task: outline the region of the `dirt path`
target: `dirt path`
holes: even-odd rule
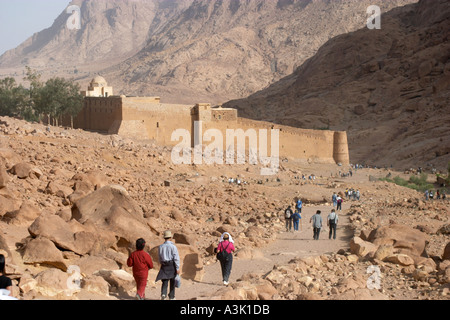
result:
[[[351,236],[347,227],[348,223],[348,218],[345,214],[349,207],[349,204],[343,206],[344,211],[339,213],[339,222],[336,240],[328,240],[328,234],[329,230],[326,226],[326,219],[331,209],[329,206],[318,206],[305,208],[302,217],[303,218],[302,229],[297,232],[282,232],[277,235],[277,239],[267,246],[258,249],[264,254],[263,258],[250,260],[246,259],[234,259],[230,282],[234,282],[247,273],[266,273],[273,269],[273,266],[277,264],[286,264],[291,260],[297,257],[314,256],[330,253],[334,253],[341,249],[348,249]],[[223,287],[220,264],[217,262],[205,267],[205,274],[202,282],[197,282],[184,280],[182,284],[182,288],[176,290],[176,298],[179,300],[188,300],[211,296],[217,291]],[[309,222],[310,218],[317,210],[321,210],[325,226],[322,230],[318,241],[313,240],[313,230]],[[147,299],[159,299],[160,295],[160,282],[154,287],[148,287],[146,293]],[[239,244],[235,243],[238,250]]]

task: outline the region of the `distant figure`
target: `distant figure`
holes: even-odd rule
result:
[[[292,217],[293,213],[291,207],[292,206],[288,206],[288,207],[285,211],[285,218],[286,232],[288,232],[292,230]]]
[[[319,240],[320,233],[322,226],[322,221],[321,212],[322,211],[318,210],[315,215],[312,216],[310,220],[311,223],[312,221],[313,230],[313,234],[314,240]]]
[[[219,244],[216,250],[218,259],[220,263],[221,267],[223,283],[226,287],[229,283],[229,278],[231,273],[233,261],[233,257],[232,253],[235,252],[234,241],[229,233],[225,232],[221,237]]]
[[[337,194],[334,192],[332,196],[333,207],[336,208],[337,204]]]
[[[5,272],[6,260],[4,255],[0,254],[0,290],[4,290],[0,294],[0,298],[3,294],[5,296],[12,297],[12,282],[10,278],[5,275]],[[0,300],[4,300],[2,299],[0,299]]]
[[[338,211],[342,211],[342,206],[343,200],[338,194],[337,199],[337,206],[336,210]]]
[[[327,220],[327,224],[329,228],[330,232],[329,233],[329,238],[331,241],[332,235],[334,240],[336,239],[336,233],[338,221],[338,216],[334,209],[332,209],[331,213],[328,215]]]
[[[133,276],[136,282],[137,289],[137,293],[136,297],[140,300],[145,300],[145,289],[147,285],[148,271],[153,268],[153,263],[150,255],[146,252],[144,250],[146,244],[145,240],[141,238],[136,241],[136,251],[130,254],[129,258],[127,259],[127,263],[128,267],[132,267],[133,272]]]
[[[161,299],[165,300],[167,296],[167,292],[170,281],[169,300],[175,300],[175,280],[176,276],[180,274],[180,259],[177,247],[169,240],[173,237],[171,231],[165,231],[164,236],[165,242],[159,246],[158,252],[161,268],[158,274],[155,282],[162,281],[161,294]]]
[[[425,198],[428,202],[429,198],[429,192],[427,189],[425,192]]]
[[[298,199],[297,201],[296,208],[300,214],[301,212],[302,214],[302,210],[303,204],[301,199]]]
[[[294,231],[299,231],[299,224],[301,221],[301,216],[297,209],[293,215],[292,214],[292,218],[294,229]]]

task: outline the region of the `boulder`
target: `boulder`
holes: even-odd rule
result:
[[[64,221],[63,219],[56,215],[48,214],[43,214],[34,221],[28,229],[31,236],[36,237],[43,237],[49,239],[59,247],[63,249],[74,251],[75,246],[74,243],[74,234],[71,229],[69,224]]]
[[[55,267],[63,271],[67,271],[67,267],[62,254],[60,250],[58,250],[54,243],[49,240],[45,238],[38,238],[30,241],[26,246],[22,257],[25,264],[36,264],[47,265]]]
[[[21,206],[19,210],[13,211],[7,213],[3,216],[2,220],[10,224],[21,226],[22,225],[26,225],[31,223],[40,216],[41,212],[40,209],[30,202],[24,202]]]
[[[82,224],[89,223],[102,230],[106,230],[114,234],[117,239],[117,249],[127,251],[127,248],[133,245],[137,239],[143,238],[149,243],[153,243],[157,241],[156,236],[151,230],[143,216],[143,212],[140,206],[129,196],[127,191],[123,187],[116,185],[109,185],[98,190],[76,201],[72,209],[72,218]]]
[[[129,273],[124,270],[98,270],[93,276],[99,276],[103,278],[112,288],[118,292],[122,293],[126,293],[130,292],[135,289],[135,281],[133,275]]]
[[[111,235],[107,232],[97,232],[88,230],[75,221],[67,222],[57,215],[47,214],[43,214],[37,218],[28,229],[31,236],[36,237],[44,237],[52,241],[57,247],[74,252],[80,255],[86,254],[98,247],[104,248],[108,247],[114,243],[115,239],[111,239]]]
[[[94,294],[98,294],[99,295],[108,297],[109,296],[109,292],[110,284],[103,278],[104,277],[92,275],[82,279],[81,287],[82,289]]]
[[[20,179],[24,179],[28,178],[33,168],[34,167],[30,164],[26,163],[19,163],[15,165],[10,169],[10,172],[15,175]]]
[[[383,261],[388,262],[389,262],[403,266],[408,266],[413,265],[415,264],[414,259],[413,260],[410,256],[403,254],[394,254],[384,258]]]
[[[52,268],[53,269],[48,269],[38,274],[35,279],[37,283],[36,284],[34,290],[44,296],[53,298],[70,296],[77,291],[74,287],[72,291],[68,287],[69,278],[69,274],[58,269]]]
[[[80,268],[80,272],[84,275],[90,276],[95,274],[101,270],[118,270],[120,269],[117,263],[111,259],[105,257],[93,256],[86,255],[73,263]]]
[[[12,197],[8,195],[0,195],[0,217],[3,217],[6,213],[15,211],[19,210],[22,204],[22,202],[18,200],[17,200]]]
[[[64,185],[64,183],[60,181],[53,181],[49,182],[45,190],[45,193],[63,198],[66,198],[74,192],[74,191],[71,187]]]
[[[372,231],[369,237],[369,241],[378,246],[381,245],[391,245],[395,248],[394,253],[403,253],[412,256],[426,256],[426,244],[428,240],[428,235],[416,229],[405,225],[391,224],[392,225],[380,227]]]
[[[109,180],[107,176],[103,173],[99,171],[90,171],[86,173],[78,173],[73,176],[71,180],[76,184],[79,182],[83,182],[84,184],[82,187],[78,185],[79,189],[83,189],[83,191],[90,189],[90,191],[94,191],[102,188],[108,185],[109,184]]]
[[[378,246],[370,242],[362,240],[360,237],[355,237],[351,240],[350,245],[350,250],[351,252],[359,257],[364,257],[370,254],[372,254],[376,252],[378,248]]]

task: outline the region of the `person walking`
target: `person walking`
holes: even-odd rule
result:
[[[333,239],[336,240],[336,233],[338,221],[338,216],[334,209],[332,209],[330,214],[328,215],[327,220],[327,226],[328,226],[330,231],[329,234],[330,241],[333,235]]]
[[[169,284],[170,282],[170,290],[168,296],[170,300],[175,300],[175,279],[177,275],[180,275],[180,259],[177,247],[169,240],[173,237],[171,231],[165,231],[163,236],[165,241],[158,249],[158,255],[161,268],[158,274],[155,282],[162,281],[161,292],[161,299],[164,300],[167,298],[167,293]]]
[[[292,217],[293,213],[291,207],[292,206],[288,206],[288,207],[285,211],[285,220],[286,232],[288,232],[292,231]]]
[[[337,204],[337,194],[334,192],[332,196],[333,207],[336,208]]]
[[[322,223],[323,221],[321,215],[321,211],[319,210],[317,210],[316,214],[311,217],[310,222],[312,222],[314,236],[314,240],[319,240],[320,232],[322,227]]]
[[[138,300],[145,300],[145,290],[147,285],[148,277],[148,271],[153,268],[153,262],[149,254],[143,250],[145,249],[146,243],[144,239],[141,238],[136,241],[136,251],[130,254],[127,262],[128,267],[132,267],[133,276],[135,280],[137,288],[137,292],[136,296]]]
[[[294,231],[299,231],[299,225],[301,221],[301,216],[298,210],[297,209],[293,215],[292,214],[292,219],[293,223]]]
[[[228,232],[222,234],[218,247],[216,249],[218,261],[220,262],[222,274],[223,284],[227,286],[229,283],[229,278],[231,274],[232,267],[233,261],[233,257],[232,253],[236,251],[234,244],[234,242],[231,236]]]
[[[342,206],[343,200],[338,194],[337,199],[337,204],[336,211],[342,211]]]
[[[297,209],[299,213],[303,213],[302,212],[303,203],[301,199],[298,199],[296,205],[296,209]]]

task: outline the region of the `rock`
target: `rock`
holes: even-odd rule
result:
[[[38,238],[30,241],[26,246],[24,250],[23,257],[23,262],[27,264],[34,264],[49,265],[57,268],[63,271],[67,271],[67,266],[62,255],[61,251],[57,249],[53,242],[45,238]]]
[[[16,225],[20,226],[29,224],[39,217],[41,213],[40,209],[31,203],[29,202],[24,202],[19,210],[13,211],[8,213],[4,215],[2,220],[10,224]]]
[[[64,182],[56,181],[53,181],[49,182],[44,192],[51,195],[55,195],[62,198],[66,198],[74,192],[72,188],[67,186],[62,183]]]
[[[93,275],[102,277],[110,286],[116,290],[121,293],[127,293],[135,289],[135,281],[133,275],[129,273],[124,270],[99,270]]]
[[[28,229],[29,233],[34,237],[44,237],[50,240],[55,243],[58,247],[69,250],[73,251],[74,245],[74,240],[73,233],[71,229],[69,224],[67,223],[57,215],[47,214],[43,214],[34,221]]]
[[[118,270],[120,269],[117,263],[113,260],[105,257],[93,256],[87,255],[74,262],[80,269],[80,272],[84,275],[91,276],[102,270]]]
[[[38,274],[35,279],[37,282],[34,290],[42,295],[46,297],[54,298],[71,296],[79,290],[73,285],[72,289],[68,288],[69,274],[58,269],[52,268],[53,269],[48,269]]]
[[[76,182],[79,181],[85,182],[86,184],[83,188],[89,187],[91,191],[99,190],[100,189],[108,185],[109,184],[109,180],[107,176],[103,173],[99,171],[90,171],[86,173],[79,173],[75,174],[72,178],[72,181]]]
[[[10,177],[4,168],[1,165],[0,170],[0,189],[6,187],[10,180],[11,180]]]
[[[412,274],[412,277],[417,281],[426,281],[428,276],[428,273],[423,270],[419,269],[415,269]]]
[[[29,233],[34,237],[44,237],[52,241],[58,247],[63,249],[72,251],[80,255],[83,255],[91,251],[97,243],[102,243],[111,244],[111,238],[107,232],[92,232],[84,229],[82,225],[76,223],[76,221],[67,222],[57,215],[45,214],[41,214],[31,225],[28,229]]]
[[[123,250],[127,253],[127,248],[134,244],[137,239],[143,238],[149,243],[155,243],[159,240],[151,230],[143,216],[143,212],[140,206],[130,197],[128,193],[123,187],[116,185],[111,185],[102,188],[76,201],[72,209],[72,217],[80,223],[85,224],[89,222],[102,230],[106,230],[114,235],[118,239],[116,244],[118,250]]]
[[[181,273],[182,278],[195,281],[202,281],[204,274],[204,266],[202,257],[200,253],[192,246],[181,244],[176,244],[180,257]],[[155,269],[159,269],[160,268],[158,252],[159,246],[150,249],[150,254],[154,263]]]
[[[354,301],[371,300],[377,301],[384,300],[389,300],[389,297],[381,293],[377,290],[370,290],[366,288],[359,288],[357,289],[352,289],[340,294],[336,295],[331,298],[333,300],[347,300]]]
[[[392,255],[394,251],[394,247],[391,245],[380,245],[374,254],[373,258],[379,260],[383,261],[385,258]]]
[[[30,174],[33,167],[31,164],[25,163],[18,163],[11,168],[10,172],[15,175],[20,179],[24,179],[28,178]]]
[[[360,257],[364,257],[370,254],[373,254],[378,248],[378,246],[373,244],[373,243],[366,241],[365,241],[358,237],[355,237],[351,240],[350,245],[350,249],[351,253],[355,254]]]
[[[29,273],[27,273],[21,276],[18,286],[21,291],[25,296],[28,292],[35,290],[36,286],[38,285],[38,281],[32,277]]]
[[[11,212],[13,212],[19,210],[22,204],[22,202],[11,197],[12,196],[6,195],[0,195],[0,217],[3,217],[6,213]]]
[[[450,233],[450,224],[446,224],[444,225],[438,229],[437,234],[439,235],[443,234],[441,235],[449,235]]]
[[[413,259],[407,255],[403,254],[396,254],[388,256],[382,261],[389,262],[403,266],[415,265],[413,264],[415,264]]]
[[[369,237],[369,241],[376,245],[391,245],[395,248],[395,253],[404,253],[410,255],[410,254],[418,256],[426,256],[425,248],[429,237],[424,233],[418,230],[405,225],[391,224],[392,225],[380,227],[372,231]]]
[[[443,256],[442,259],[445,260],[450,260],[450,241],[446,246],[444,250]]]
[[[174,233],[173,238],[177,244],[195,245],[196,243],[196,236],[194,235],[190,235],[182,233]]]
[[[82,279],[81,288],[91,293],[97,294],[99,295],[108,297],[109,295],[110,284],[102,277],[100,276],[96,276],[92,275]]]

